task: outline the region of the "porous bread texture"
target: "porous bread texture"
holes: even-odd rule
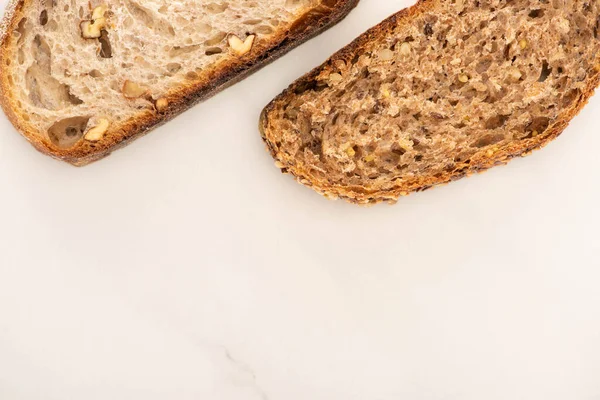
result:
[[[541,146],[559,134],[592,93],[598,82],[600,38],[600,2],[575,0],[474,0],[430,1],[426,0],[392,17],[362,36],[323,65],[295,83],[264,110],[261,123],[263,136],[279,167],[296,176],[298,181],[332,198],[341,197],[357,203],[395,202],[400,196],[453,180],[507,161]]]
[[[269,51],[280,44],[299,21],[314,10],[333,13],[340,4],[351,4],[353,0],[329,1],[323,6],[320,0],[182,0],[174,2],[162,0],[26,0],[18,2],[0,52],[0,82],[2,86],[1,102],[14,123],[37,148],[75,164],[84,164],[102,156],[137,134],[185,109],[194,102],[198,86],[209,95],[230,80],[266,61]],[[95,21],[94,11],[103,6],[106,23],[99,38],[83,38],[83,23]],[[95,135],[96,140],[86,140],[86,131],[109,121],[109,128],[101,135]],[[238,52],[230,43],[236,38],[251,45],[249,51]],[[133,97],[128,94],[132,87],[136,93]]]
[[[43,0],[26,3],[23,18],[18,22],[14,42],[7,45],[13,47],[14,53],[3,58],[11,72],[9,90],[37,135],[47,135],[57,147],[70,148],[80,140],[88,126],[94,126],[99,118],[109,118],[113,127],[135,116],[141,111],[153,107],[152,101],[167,95],[170,90],[197,78],[218,63],[232,56],[227,43],[227,36],[232,34],[244,39],[250,32],[263,38],[273,34],[278,26],[292,22],[299,11],[310,5],[310,0],[239,1],[201,2],[191,0],[174,2],[159,0],[96,0],[92,2],[69,0]],[[81,20],[91,20],[94,7],[106,5],[109,26],[105,28],[106,37],[100,40],[82,38]],[[127,80],[149,89],[149,95],[131,99],[124,96],[122,90]],[[110,54],[103,54],[103,48],[110,49]]]

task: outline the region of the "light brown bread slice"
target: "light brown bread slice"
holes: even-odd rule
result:
[[[354,7],[358,0],[180,0],[12,0],[0,28],[0,103],[16,128],[40,151],[76,165],[83,165],[101,158],[197,103],[237,81],[340,20]]]
[[[265,108],[260,124],[263,137],[279,167],[295,176],[298,181],[331,198],[340,197],[356,203],[392,202],[411,192],[424,190],[506,162],[541,147],[560,134],[592,94],[599,81],[600,2],[585,0],[423,0],[414,7],[401,11],[364,34],[321,66],[296,82]]]

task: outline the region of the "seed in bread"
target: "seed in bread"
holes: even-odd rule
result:
[[[126,80],[123,85],[122,90],[123,95],[128,99],[134,99],[142,97],[148,94],[149,90],[148,88],[130,80]]]
[[[110,125],[109,121],[104,118],[98,119],[97,125],[91,128],[85,133],[84,137],[86,141],[96,142],[102,139],[107,131]]]
[[[82,21],[80,24],[82,37],[86,39],[99,39],[102,35],[102,31],[107,25],[107,21],[105,17],[106,10],[106,6],[102,5],[95,8],[93,11],[91,20]],[[47,18],[47,9],[45,12]]]
[[[234,52],[239,56],[245,55],[247,53],[251,50],[255,40],[256,35],[249,35],[242,41],[237,35],[231,34],[228,39],[229,45]]]

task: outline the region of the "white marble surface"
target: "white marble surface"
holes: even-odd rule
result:
[[[395,0],[365,0],[343,23],[244,81],[104,161],[79,170],[37,154],[0,115],[0,400],[187,400],[539,400],[600,400],[600,217],[599,149],[600,101],[597,96],[556,142],[530,157],[470,179],[404,199],[397,205],[365,209],[325,200],[276,171],[257,134],[256,123],[261,107],[295,78],[317,64],[362,31],[410,2]]]

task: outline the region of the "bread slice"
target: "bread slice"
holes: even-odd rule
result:
[[[455,180],[527,154],[557,137],[588,100],[599,82],[600,60],[600,2],[577,0],[423,0],[413,7],[399,12],[361,36],[322,65],[294,83],[265,108],[260,125],[263,137],[278,166],[296,177],[298,181],[329,197],[340,197],[356,203],[395,202],[401,196]]]
[[[39,151],[77,165],[83,165],[102,158],[202,100],[242,78],[342,19],[359,0],[183,0],[175,2],[164,0],[11,0],[0,29],[0,103],[13,124]]]

